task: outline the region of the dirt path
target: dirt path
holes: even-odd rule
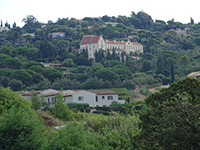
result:
[[[139,97],[132,99],[135,101],[143,101],[146,97],[146,96],[141,94],[139,91],[141,89],[137,88],[134,90],[135,94]]]

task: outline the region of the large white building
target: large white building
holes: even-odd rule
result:
[[[88,51],[88,55],[89,59],[95,59],[95,58],[94,54],[100,50],[106,50],[110,51],[111,54],[114,47],[116,53],[119,54],[121,54],[121,52],[125,52],[129,55],[131,52],[134,53],[143,53],[143,45],[139,43],[135,42],[130,42],[130,40],[126,41],[114,41],[104,40],[102,36],[101,35],[95,36],[97,35],[84,35],[80,43],[80,50],[87,49]]]

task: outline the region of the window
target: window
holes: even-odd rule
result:
[[[113,100],[113,96],[108,96],[108,100]]]
[[[98,102],[98,97],[96,95],[96,102]]]
[[[83,101],[84,100],[83,96],[79,96],[78,99],[79,101]]]
[[[48,98],[48,104],[50,104],[50,98]]]
[[[103,99],[106,97],[102,96],[102,100]]]

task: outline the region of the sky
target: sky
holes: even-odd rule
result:
[[[2,20],[4,25],[7,22],[12,25],[15,21],[18,26],[22,27],[25,24],[21,21],[24,17],[25,19],[27,15],[32,15],[40,22],[45,23],[49,20],[56,22],[60,18],[72,18],[81,19],[85,17],[101,17],[105,15],[112,16],[116,16],[116,17],[120,15],[129,17],[132,11],[136,13],[142,11],[148,14],[155,20],[161,20],[166,21],[173,19],[176,21],[184,23],[189,23],[191,16],[196,24],[200,22],[200,7],[199,9],[200,0],[98,0],[38,0],[0,0],[0,20]]]

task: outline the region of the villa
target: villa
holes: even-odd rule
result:
[[[117,54],[121,54],[121,52],[126,52],[126,54],[130,55],[130,53],[143,53],[143,45],[137,42],[131,42],[130,40],[126,41],[115,41],[104,40],[102,36],[103,35],[84,35],[80,43],[80,50],[87,49],[88,51],[88,55],[89,59],[95,59],[95,55],[94,54],[100,50],[110,51],[111,55],[112,54],[112,50],[115,49],[115,51]]]

